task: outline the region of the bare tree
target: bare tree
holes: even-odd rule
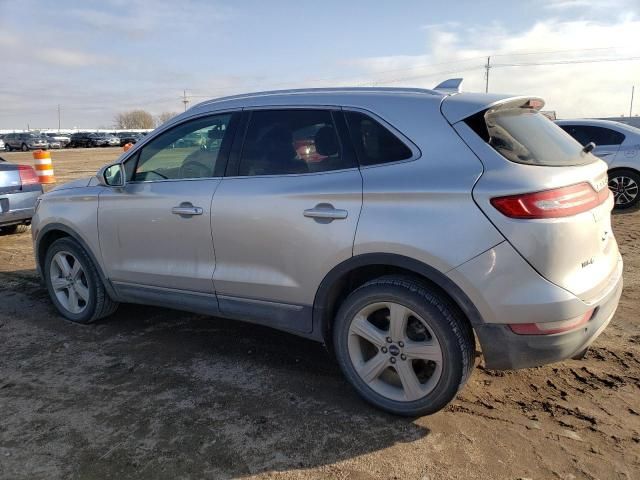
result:
[[[121,129],[149,129],[154,128],[154,118],[149,112],[142,110],[133,110],[126,112],[120,112],[115,116],[114,121],[116,128]]]
[[[156,119],[156,126],[163,125],[161,124],[165,123],[177,115],[179,114],[175,112],[163,112],[157,116]]]

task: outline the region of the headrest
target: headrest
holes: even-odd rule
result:
[[[321,155],[326,156],[331,156],[336,154],[339,149],[338,141],[334,129],[329,126],[324,126],[317,131],[314,140],[316,152]]]

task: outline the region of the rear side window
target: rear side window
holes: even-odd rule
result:
[[[466,120],[467,124],[472,128],[492,147],[501,155],[509,161],[525,164],[547,166],[566,166],[586,164],[597,160],[593,155],[582,153],[582,145],[576,142],[554,123],[536,110],[531,108],[521,107],[498,107],[475,115]]]
[[[358,112],[345,112],[351,137],[358,157],[359,163],[363,166],[381,164],[409,159],[412,155],[412,151],[399,139],[390,131],[368,115]]]
[[[261,110],[252,112],[244,142],[239,167],[239,176],[280,175],[322,172],[355,167],[354,160],[349,156],[343,154],[331,111],[321,110],[293,109],[295,110]]]
[[[620,145],[625,139],[625,135],[617,131],[604,127],[584,125],[561,125],[560,127],[582,145],[585,145],[590,142],[594,142],[597,146],[614,145]]]

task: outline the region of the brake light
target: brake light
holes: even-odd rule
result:
[[[18,170],[22,185],[24,186],[29,185],[38,184],[39,182],[38,177],[35,171],[31,166],[25,165],[18,165]]]
[[[561,321],[536,323],[514,324],[510,324],[509,327],[514,333],[521,335],[547,335],[567,332],[584,326],[591,318],[595,310],[593,309],[586,312],[584,315],[570,319]]]
[[[590,183],[586,182],[565,187],[544,191],[499,197],[491,199],[491,204],[504,215],[511,218],[526,219],[540,219],[566,217],[588,211],[605,202],[610,194],[609,188],[604,188],[597,193]]]

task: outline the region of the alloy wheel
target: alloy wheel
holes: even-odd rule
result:
[[[86,274],[80,262],[72,253],[61,251],[54,255],[51,262],[50,273],[51,284],[57,299],[64,308],[71,313],[78,314],[84,311],[87,307],[89,299],[89,289]]]
[[[366,306],[355,315],[349,327],[348,351],[353,367],[362,380],[375,392],[391,400],[406,402],[412,402],[429,394],[436,386],[442,374],[443,358],[442,348],[435,335],[425,320],[410,309],[396,302],[378,302]]]
[[[609,179],[608,185],[611,191],[613,192],[616,206],[624,207],[634,202],[639,192],[639,186],[633,178],[620,174]]]

